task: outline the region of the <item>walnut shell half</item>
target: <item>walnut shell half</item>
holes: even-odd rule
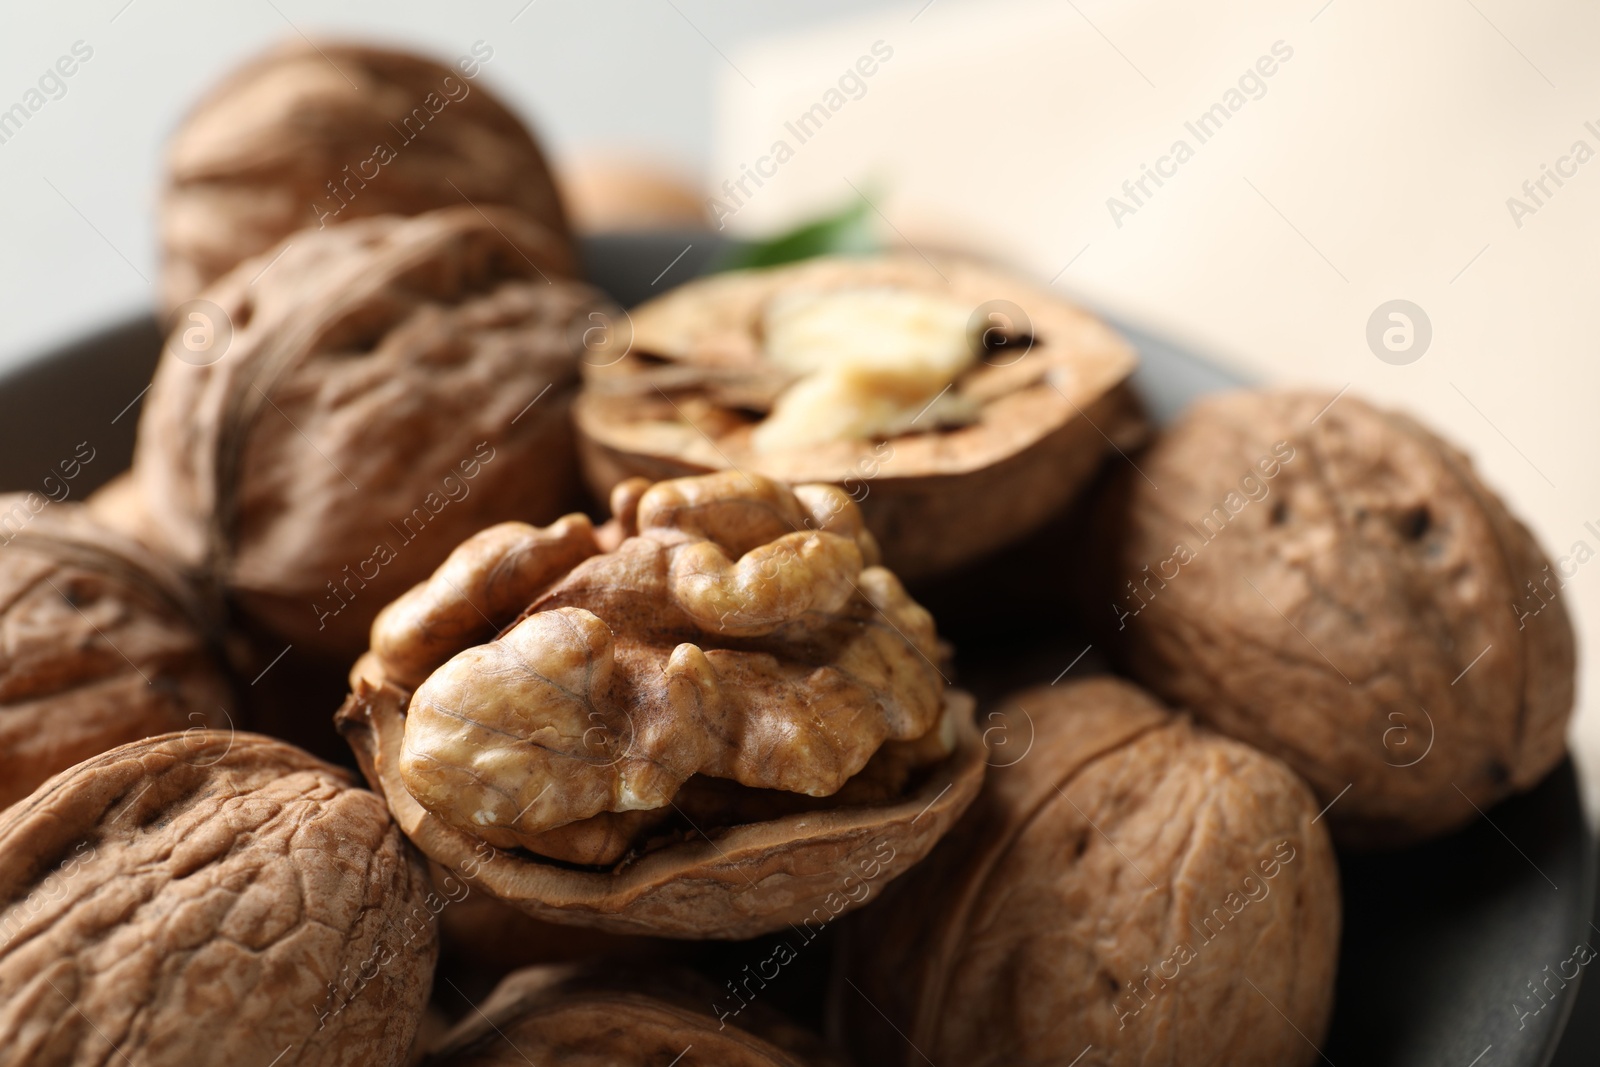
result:
[[[568,327],[600,298],[588,287],[553,279],[565,261],[550,232],[506,209],[462,207],[406,218],[388,216],[295,234],[277,251],[246,262],[207,291],[233,325],[229,346],[197,364],[175,333],[157,370],[140,424],[133,472],[146,512],[140,536],[223,589],[246,616],[288,641],[346,664],[365,647],[367,629],[380,607],[428,574],[463,536],[513,515],[547,522],[569,508],[577,488],[567,407],[576,386],[579,345]]]
[[[600,496],[628,477],[667,478],[732,467],[789,481],[838,483],[856,500],[890,567],[908,583],[937,576],[1024,537],[1066,506],[1089,479],[1113,441],[1130,447],[1143,426],[1124,383],[1136,365],[1133,350],[1102,321],[1036,287],[984,266],[952,261],[935,266],[915,256],[826,257],[777,268],[724,273],[689,283],[633,310],[631,355],[585,363],[586,386],[574,409],[585,478]],[[766,437],[786,409],[785,426],[815,421],[818,439]],[[847,348],[857,362],[844,368],[829,362]]]
[[[139,738],[196,727],[226,728],[235,722],[233,689],[208,638],[200,604],[168,567],[138,545],[94,523],[81,504],[52,501],[34,493],[0,495],[0,747],[0,809],[21,799],[52,775],[94,755]]]
[[[729,1025],[711,1012],[719,990],[692,972],[665,971],[624,976],[592,967],[535,967],[507,975],[486,1001],[463,1019],[426,1058],[422,1067],[516,1067],[530,1063],[557,1063],[573,1067],[611,1067],[618,1064],[655,1064],[693,1067],[834,1067],[838,1062],[819,1039],[769,1012],[752,1028]]]
[[[862,1063],[999,1065],[1083,1062],[1109,1067],[1290,1067],[1314,1063],[1331,1013],[1340,921],[1337,866],[1311,793],[1285,766],[1244,745],[1198,729],[1124,681],[1096,678],[1021,692],[998,706],[1008,737],[1033,737],[1026,756],[990,772],[981,797],[923,865],[888,888],[880,902],[850,918],[831,1013],[833,1026]]]
[[[1574,688],[1575,646],[1571,623],[1547,558],[1527,530],[1476,476],[1467,457],[1409,418],[1372,407],[1355,397],[1299,392],[1244,392],[1201,400],[1138,461],[1146,477],[1126,480],[1124,505],[1113,510],[1116,634],[1131,673],[1218,730],[1275,754],[1304,776],[1321,798],[1340,840],[1369,845],[1405,844],[1464,825],[1499,799],[1536,784],[1562,757]]]
[[[538,147],[525,126],[476,79],[485,61],[483,42],[454,69],[410,53],[333,42],[311,43],[296,39],[255,58],[214,89],[187,118],[171,140],[160,221],[164,258],[160,292],[168,310],[194,297],[242,261],[266,252],[295,231],[385,214],[414,215],[438,208],[472,204],[513,208],[549,229],[569,262],[568,230],[554,182]]]
[[[196,730],[127,744],[63,772],[0,816],[0,1064],[39,1067],[133,1063],[327,1065],[379,1067],[403,1064],[429,992],[437,948],[426,870],[375,795],[351,787],[346,774],[280,742],[256,735]]]
[[[579,514],[542,529],[509,522],[465,541],[432,577],[386,608],[373,627],[373,650],[357,664],[340,722],[370,780],[387,796],[403,827],[431,858],[537,917],[620,931],[696,937],[743,938],[806,919],[829,896],[854,907],[837,889],[860,861],[893,875],[916,861],[965,806],[982,780],[983,752],[966,695],[943,687],[932,620],[875,561],[876,549],[850,500],[832,486],[788,487],[757,475],[729,472],[645,486],[626,482],[613,499],[618,519],[597,531]]]

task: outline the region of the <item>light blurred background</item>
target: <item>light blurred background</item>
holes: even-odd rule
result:
[[[1600,242],[1600,106],[1600,67],[1591,61],[1600,8],[1575,2],[1307,0],[1217,0],[1209,5],[1099,0],[813,0],[755,5],[727,0],[498,0],[470,6],[254,0],[224,6],[189,0],[97,0],[84,4],[13,6],[0,39],[0,111],[10,107],[79,41],[93,54],[0,148],[5,235],[0,250],[0,369],[150,304],[156,265],[153,216],[164,140],[195,98],[244,56],[287,36],[345,35],[408,44],[450,61],[483,40],[495,50],[483,78],[536,126],[558,165],[592,174],[597,161],[631,161],[678,177],[732,234],[762,234],[867,196],[887,236],[924,248],[968,248],[1004,259],[1068,294],[1147,325],[1260,379],[1351,390],[1411,410],[1469,450],[1487,478],[1538,531],[1553,558],[1600,548],[1600,362],[1596,362]],[[1600,559],[1573,565],[1561,594],[1577,617],[1586,664],[1574,737],[1592,789],[1600,765],[1600,717],[1584,685],[1600,652]],[[1382,359],[1367,338],[1374,312],[1395,299],[1412,304],[1413,346]],[[1189,127],[1220,104],[1204,141]],[[1193,151],[1181,164],[1171,154],[1179,139]]]

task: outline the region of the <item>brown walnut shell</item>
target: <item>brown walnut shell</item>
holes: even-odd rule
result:
[[[627,975],[592,967],[534,967],[515,972],[504,979],[487,1000],[458,1024],[424,1061],[425,1067],[509,1067],[531,1063],[558,1063],[572,1067],[610,1067],[617,1064],[671,1064],[678,1067],[833,1067],[839,1062],[819,1039],[770,1011],[753,1024],[726,1025],[707,1010],[717,991],[693,972],[659,971]]]
[[[757,475],[724,473],[656,484],[625,483],[612,500],[618,518],[597,532],[581,514],[544,528],[506,522],[465,541],[431,578],[386,608],[373,627],[373,650],[358,662],[339,722],[373,786],[384,793],[403,828],[433,861],[538,918],[620,932],[739,939],[815,918],[822,923],[865,899],[837,891],[860,862],[891,878],[919,859],[973,797],[982,778],[984,750],[966,694],[944,688],[932,620],[875,561],[875,547],[849,499],[831,485],[790,488]]]
[[[1021,692],[999,705],[1008,738],[1033,738],[1027,754],[991,771],[979,800],[922,866],[887,889],[881,902],[849,919],[831,1022],[862,1063],[998,1065],[1082,1062],[1102,1067],[1230,1065],[1234,1067],[1290,1067],[1314,1063],[1330,1016],[1341,922],[1334,852],[1310,791],[1281,763],[1246,746],[1195,727],[1128,683],[1105,677]]]
[[[841,485],[858,502],[888,566],[909,583],[943,574],[1026,536],[1064,508],[1089,480],[1107,450],[1136,431],[1141,421],[1125,381],[1136,365],[1133,350],[1103,322],[1027,283],[982,265],[952,261],[937,267],[911,255],[869,258],[824,257],[789,266],[726,273],[696,280],[633,310],[631,355],[585,363],[586,386],[574,409],[585,478],[599,496],[631,476],[662,479],[727,468],[758,472],[793,483],[827,482]],[[948,394],[971,407],[976,421],[954,428],[902,433],[884,440],[841,440],[770,452],[756,450],[751,435],[789,382],[764,354],[763,317],[776,300],[796,294],[886,289],[951,299],[972,309],[972,341],[982,357],[954,382]],[[1005,343],[994,350],[982,348],[984,337]]]
[[[1319,795],[1339,840],[1368,846],[1405,844],[1463,826],[1501,798],[1533,786],[1562,759],[1574,688],[1575,645],[1571,625],[1548,559],[1527,530],[1477,477],[1467,457],[1412,420],[1351,397],[1299,392],[1246,392],[1203,400],[1157,440],[1139,466],[1160,491],[1136,477],[1125,480],[1125,503],[1114,511],[1117,636],[1132,674],[1215,728],[1277,755],[1302,775]]]
[[[505,209],[460,207],[408,218],[386,216],[295,235],[280,250],[243,264],[207,292],[233,324],[231,343],[204,366],[187,360],[175,334],[156,373],[139,426],[134,472],[146,515],[140,535],[224,591],[249,620],[304,648],[347,664],[365,647],[367,630],[380,607],[429,573],[463,536],[511,515],[547,521],[568,510],[577,488],[567,407],[576,383],[579,345],[568,327],[599,296],[586,287],[554,279],[562,257],[550,232]]]
[[[417,55],[359,45],[292,41],[250,61],[221,84],[188,116],[171,141],[160,219],[164,261],[160,293],[168,310],[196,296],[239,263],[262,254],[296,231],[385,214],[413,215],[439,208],[470,204],[513,208],[546,227],[557,241],[563,262],[570,262],[568,228],[551,174],[528,128],[475,78],[482,71],[482,53],[449,67]]]
[[[97,754],[143,737],[198,727],[225,728],[234,722],[234,695],[215,648],[209,643],[199,603],[169,568],[143,548],[93,522],[79,503],[54,503],[37,494],[0,494],[0,749],[0,809],[19,800],[52,775]]]
[[[196,730],[135,742],[73,766],[0,815],[0,1064],[41,1066],[137,1063],[399,1066],[404,1060],[429,993],[437,945],[426,871],[375,795],[351,786],[347,774],[280,742],[256,735]]]

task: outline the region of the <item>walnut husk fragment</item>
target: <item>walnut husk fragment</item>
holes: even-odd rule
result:
[[[163,250],[162,299],[169,310],[194,297],[242,261],[266,252],[292,233],[385,214],[414,215],[444,207],[472,204],[512,208],[547,228],[565,251],[569,236],[559,197],[540,149],[524,125],[477,79],[494,51],[483,42],[451,67],[410,53],[350,44],[293,40],[244,65],[210,93],[177,130],[168,149],[168,177],[159,215]]]
[[[849,919],[831,1015],[836,1036],[864,1063],[1063,1064],[1093,1048],[1083,1061],[1102,1065],[1288,1067],[1315,1063],[1332,1007],[1340,918],[1336,860],[1310,791],[1279,761],[1190,724],[1127,683],[1107,677],[1020,692],[996,708],[1010,737],[1032,739],[1031,748],[991,771],[979,800],[921,867],[887,888],[881,902]]]
[[[1570,621],[1545,553],[1457,450],[1408,417],[1375,408],[1355,397],[1308,392],[1244,392],[1200,401],[1137,462],[1159,492],[1135,476],[1125,480],[1121,502],[1108,508],[1117,639],[1132,674],[1215,728],[1277,755],[1307,779],[1329,809],[1336,836],[1352,844],[1399,846],[1463,826],[1506,795],[1533,787],[1561,760],[1573,698],[1575,645]]]
[[[0,779],[0,808],[18,801],[52,775],[90,757],[139,738],[196,727],[227,727],[235,720],[233,694],[216,649],[208,641],[202,607],[169,567],[137,544],[98,525],[77,503],[53,502],[37,494],[0,494]]]
[[[670,1064],[681,1067],[836,1067],[840,1063],[819,1039],[774,1013],[763,1013],[754,1024],[724,1025],[707,1009],[717,990],[692,972],[659,970],[627,975],[592,967],[530,967],[507,976],[489,997],[451,1031],[424,1062],[425,1067],[507,1067],[529,1063],[559,1063],[576,1067],[608,1067],[615,1064]]]
[[[909,583],[941,575],[1026,536],[1068,505],[1115,441],[1129,448],[1143,426],[1125,381],[1136,365],[1133,350],[1102,322],[1028,283],[981,265],[952,261],[936,266],[913,255],[863,258],[824,257],[784,267],[732,272],[696,280],[631,311],[631,350],[626,357],[586,362],[586,388],[574,409],[585,478],[600,496],[628,477],[668,478],[727,468],[758,472],[796,484],[826,481],[841,486],[858,502],[888,566]],[[804,386],[774,361],[770,318],[800,301],[841,296],[895,305],[910,300],[953,310],[971,362],[941,391],[934,380],[924,396],[900,397],[908,416],[857,436],[768,449],[761,443],[777,412]],[[887,326],[886,318],[843,331],[846,338]],[[876,348],[880,354],[894,348],[893,338]]]
[[[371,782],[384,793],[403,828],[433,860],[537,918],[630,933],[741,939],[803,920],[827,899],[854,907],[834,890],[860,856],[875,854],[891,878],[921,857],[973,796],[983,773],[983,746],[971,721],[971,698],[945,687],[933,621],[878,562],[876,547],[849,498],[831,485],[789,487],[758,475],[726,472],[656,484],[625,482],[612,497],[616,519],[597,530],[580,514],[542,528],[514,522],[491,527],[463,543],[430,578],[387,607],[373,626],[373,648],[352,670],[352,693],[338,719]]]
[[[144,517],[137,532],[226,597],[246,621],[271,634],[269,658],[288,642],[344,664],[360,653],[377,610],[430,572],[462,537],[512,515],[547,522],[570,508],[577,484],[567,412],[582,347],[570,327],[599,297],[587,287],[559,280],[564,254],[550,232],[506,209],[461,206],[409,218],[386,216],[298,234],[280,248],[246,262],[207,291],[232,328],[227,347],[196,357],[173,336],[144,403],[133,470]]]
[[[196,729],[139,741],[92,758],[56,776],[0,816],[0,1063],[39,1067],[117,1063],[340,1065],[368,1067],[403,1064],[428,996],[437,947],[426,871],[376,795],[352,787],[346,774],[287,745],[258,735]]]

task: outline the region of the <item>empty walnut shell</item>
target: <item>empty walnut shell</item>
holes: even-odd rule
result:
[[[386,795],[403,828],[432,859],[535,917],[617,931],[687,937],[744,938],[801,921],[835,890],[859,855],[875,853],[890,878],[920,858],[975,794],[983,771],[983,745],[971,721],[971,698],[943,687],[932,620],[876,561],[876,547],[849,498],[833,486],[788,487],[760,476],[729,472],[656,484],[624,483],[612,499],[617,518],[598,532],[579,514],[542,528],[506,522],[465,541],[430,578],[385,609],[373,627],[373,650],[357,664],[340,723],[373,785]]]
[[[997,708],[1009,739],[1032,738],[1027,754],[991,771],[978,802],[925,862],[847,924],[840,978],[833,991],[832,1024],[862,1063],[996,1065],[1066,1063],[1093,1047],[1085,1062],[1114,1067],[1203,1064],[1278,1067],[1313,1064],[1331,1012],[1341,909],[1334,853],[1310,791],[1280,762],[1173,715],[1125,681],[1096,679],[1021,692]]]
[[[477,80],[494,49],[482,42],[452,67],[416,55],[358,45],[294,41],[249,62],[223,82],[187,117],[170,144],[160,220],[163,251],[162,296],[168,310],[197,295],[240,262],[266,252],[295,231],[385,214],[414,215],[438,208],[470,204],[509,207],[546,226],[569,262],[567,225],[552,177],[529,130]]]
[[[0,808],[21,799],[50,776],[96,754],[140,738],[195,727],[226,727],[234,721],[232,688],[206,635],[199,604],[174,573],[146,550],[91,521],[81,504],[52,502],[37,494],[0,494],[0,764]]]
[[[1027,283],[986,267],[953,261],[936,267],[916,257],[886,256],[874,258],[819,258],[791,266],[720,274],[690,283],[633,310],[631,354],[585,362],[586,388],[574,409],[585,478],[599,496],[630,476],[658,479],[729,468],[759,472],[794,483],[826,482],[841,485],[858,502],[888,566],[909,583],[940,574],[1023,538],[1064,508],[1089,479],[1113,440],[1130,448],[1142,425],[1124,383],[1136,364],[1133,351],[1112,330],[1085,312]],[[966,364],[952,381],[937,376],[911,380],[891,361],[861,400],[859,436],[831,436],[790,446],[762,444],[776,413],[802,390],[791,361],[821,365],[840,347],[860,348],[865,361],[936,353],[947,373]],[[818,299],[858,301],[842,314],[810,315],[793,331],[789,369],[774,357],[775,316]],[[843,404],[817,402],[816,419],[834,421]]]
[[[833,1067],[840,1063],[819,1039],[772,1012],[763,1013],[754,1024],[742,1017],[738,1026],[719,1020],[709,1009],[719,990],[692,972],[662,971],[624,975],[593,967],[535,967],[518,971],[506,977],[488,999],[461,1020],[424,1062],[424,1067],[510,1067],[532,1063],[557,1063],[578,1067],[609,1067],[616,1064],[669,1064],[680,1067]]]
[[[1139,477],[1127,479],[1112,535],[1119,639],[1130,670],[1156,691],[1216,728],[1280,757],[1309,781],[1329,811],[1336,837],[1358,844],[1404,844],[1464,825],[1497,800],[1536,784],[1562,758],[1574,684],[1574,636],[1548,560],[1527,530],[1478,478],[1464,455],[1407,417],[1377,409],[1353,397],[1315,393],[1247,392],[1203,400],[1159,439],[1138,464],[1159,491]]]
[[[464,536],[511,515],[548,522],[569,508],[577,487],[567,410],[581,349],[568,326],[598,296],[586,287],[551,279],[563,260],[549,232],[505,209],[461,207],[405,219],[389,216],[298,234],[277,251],[244,263],[207,293],[232,325],[231,341],[198,360],[175,333],[158,367],[141,420],[133,471],[147,517],[141,536],[225,592],[246,616],[285,640],[347,664],[366,646],[366,631],[381,606],[427,575]]]
[[[425,869],[375,795],[351,787],[346,774],[280,742],[256,735],[194,730],[131,743],[66,770],[0,816],[0,1063],[45,1067],[115,1063],[342,1065],[402,1065],[429,993],[436,950],[434,915]]]

